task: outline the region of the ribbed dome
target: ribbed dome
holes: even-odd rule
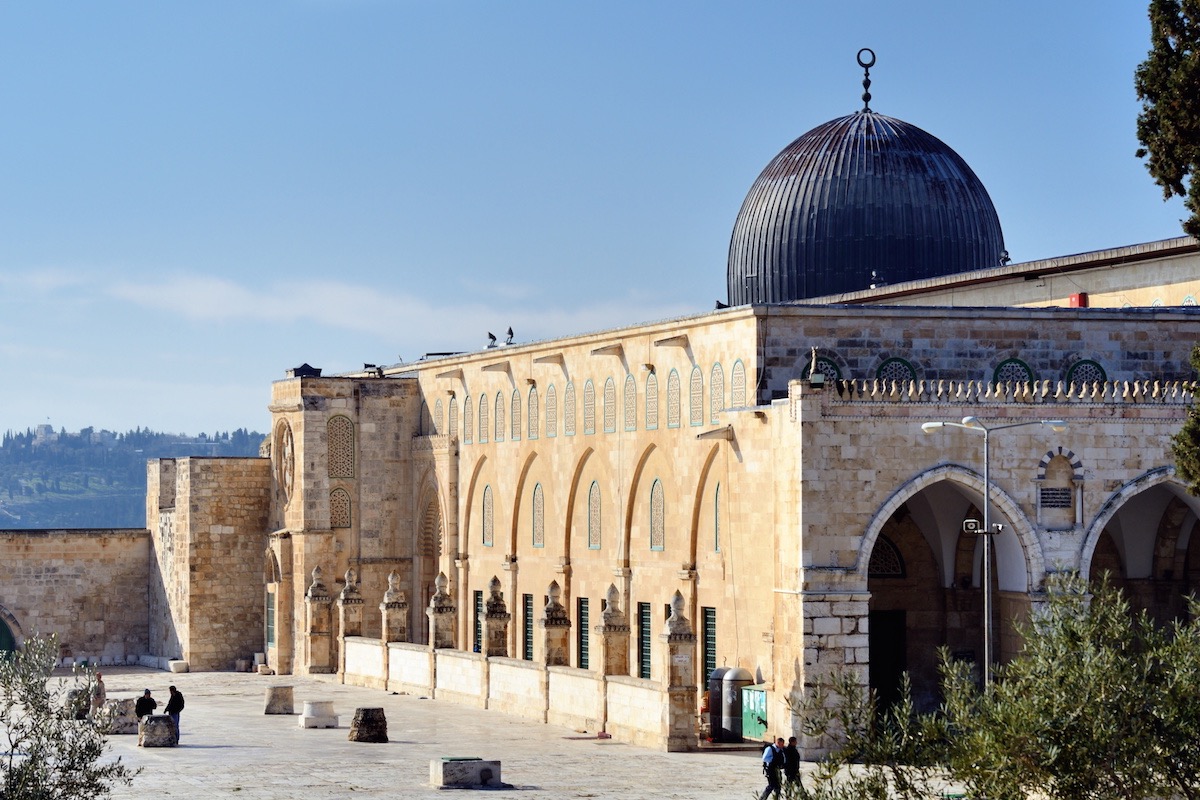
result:
[[[941,276],[999,265],[1004,244],[997,214],[984,186],[963,159],[936,137],[908,123],[866,110],[825,123],[799,137],[774,158],[753,184],[737,217],[731,240],[727,276],[730,305],[783,302],[867,289],[870,285]]]

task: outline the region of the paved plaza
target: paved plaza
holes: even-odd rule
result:
[[[172,682],[186,695],[178,748],[139,748],[133,735],[111,736],[111,753],[141,772],[130,787],[118,787],[113,797],[239,798],[243,800],[446,797],[445,791],[429,786],[429,760],[446,756],[473,756],[502,760],[502,780],[514,788],[505,792],[519,798],[673,798],[734,800],[754,797],[763,788],[757,751],[666,753],[596,738],[593,731],[586,733],[438,701],[343,685],[322,676],[263,676],[240,673],[168,673],[143,668],[103,668],[109,699],[135,697],[149,687],[163,710]],[[300,729],[297,716],[268,716],[263,713],[267,686],[294,685],[295,709],[299,714],[305,700],[332,700],[340,721],[339,729]],[[348,742],[349,724],[357,707],[384,707],[390,740],[386,745]]]

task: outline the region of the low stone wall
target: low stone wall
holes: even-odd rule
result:
[[[544,699],[547,693],[547,671],[543,664],[523,660],[506,658],[490,658],[488,709],[520,716],[546,723],[546,708]]]
[[[666,748],[667,727],[665,718],[668,699],[662,686],[651,680],[622,676],[607,676],[607,716],[606,730],[617,740],[654,748]]]
[[[586,670],[568,667],[550,667],[548,685],[549,699],[547,715],[547,722],[584,731],[598,731],[603,728],[605,687],[596,674]]]
[[[396,692],[420,695],[432,695],[434,691],[434,651],[425,645],[404,643],[388,643],[388,654],[387,690]]]
[[[483,708],[487,706],[487,683],[486,679],[487,659],[479,654],[455,650],[440,649],[435,651],[436,657],[436,685],[434,694],[435,698]]]
[[[373,688],[383,689],[387,688],[387,680],[385,662],[389,654],[385,643],[376,638],[356,637],[348,637],[342,640],[345,661],[344,678],[345,683]]]

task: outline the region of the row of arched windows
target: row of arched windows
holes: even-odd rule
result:
[[[1042,379],[1029,364],[1022,359],[1013,357],[1003,360],[994,367],[992,377],[992,383],[1029,383]],[[875,379],[890,382],[906,383],[920,379],[919,371],[913,363],[901,357],[892,357],[882,361],[875,372]],[[1077,383],[1090,384],[1107,381],[1107,374],[1102,365],[1093,360],[1084,359],[1073,362],[1062,374],[1062,379],[1066,384]],[[830,356],[817,356],[817,371],[829,380],[839,380],[845,377],[839,363]],[[811,368],[811,364],[803,369],[802,377],[808,378]]]
[[[665,529],[666,503],[662,480],[654,479],[650,487],[649,550],[660,551],[665,549]],[[589,487],[588,494],[586,524],[586,536],[587,548],[591,550],[601,550],[603,541],[603,516],[601,491],[598,481],[593,481]],[[533,548],[545,547],[545,504],[543,486],[539,483],[534,485],[531,497],[531,540]],[[483,489],[481,505],[481,544],[486,547],[494,547],[494,507],[492,487],[487,484]],[[714,536],[714,549],[719,550],[719,526]],[[718,519],[720,488],[718,484],[715,497]]]
[[[559,422],[561,409],[561,434],[567,436],[617,432],[619,420],[625,431],[637,431],[640,408],[645,430],[656,430],[660,423],[659,379],[654,372],[649,372],[642,388],[642,403],[638,399],[638,385],[632,373],[626,375],[621,396],[622,408],[618,408],[617,382],[612,378],[606,379],[599,397],[593,380],[586,380],[582,388],[582,421],[575,383],[566,382],[561,401],[555,384],[548,386],[543,399],[535,385],[523,394],[519,389],[474,398],[469,395],[463,399],[460,427],[458,398],[451,397],[447,408],[439,398],[435,403],[432,415],[433,432],[449,434],[467,444],[538,439],[541,434],[550,439],[560,434]],[[698,365],[690,373],[687,397],[687,423],[693,427],[718,423],[720,413],[727,408],[742,408],[748,403],[745,365],[739,359],[732,368],[727,406],[724,368],[718,363],[711,368],[706,392],[704,375]],[[673,368],[667,376],[666,401],[666,424],[669,429],[683,426],[683,392],[680,373]]]

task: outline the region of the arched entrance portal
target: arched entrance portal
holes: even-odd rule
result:
[[[917,707],[932,708],[940,700],[937,649],[945,645],[954,658],[978,664],[983,654],[982,542],[977,535],[963,533],[963,520],[982,518],[982,482],[975,473],[955,467],[941,467],[910,482],[880,510],[866,535],[871,547],[866,573],[869,602],[870,684],[885,704],[896,698],[901,672],[908,670]],[[1024,542],[1033,533],[1013,501],[993,487],[991,521],[1004,524],[1004,532],[993,537],[992,608],[992,653],[1002,662],[1012,657],[1019,646],[1012,623],[1028,615],[1030,562]]]
[[[410,605],[416,615],[416,619],[409,627],[409,640],[418,643],[427,643],[428,633],[424,620],[423,607],[434,594],[434,582],[439,571],[439,563],[442,552],[443,532],[442,517],[437,497],[431,494],[427,497],[423,506],[418,526],[417,549],[418,562],[416,591],[418,595]]]
[[[1196,534],[1200,500],[1188,494],[1181,484],[1164,475],[1159,480],[1147,479],[1140,487],[1136,482],[1118,493],[1109,513],[1097,521],[1088,540],[1095,542],[1084,570],[1094,585],[1106,573],[1111,583],[1122,590],[1134,609],[1144,609],[1160,624],[1187,617],[1187,596],[1200,590],[1200,546]]]
[[[0,653],[7,652],[12,652],[16,650],[16,639],[8,625],[2,620],[0,620]]]

